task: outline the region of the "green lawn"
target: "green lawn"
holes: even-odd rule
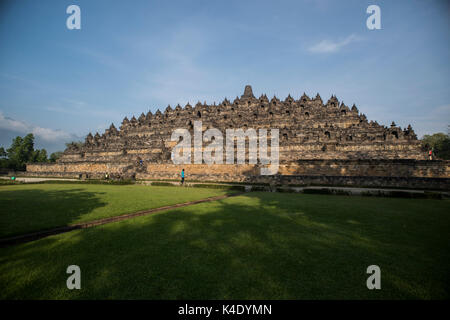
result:
[[[15,185],[20,184],[22,183],[16,180],[15,181],[8,179],[0,179],[0,185]]]
[[[61,226],[109,217],[179,203],[225,194],[227,191],[200,188],[164,187],[157,187],[138,185],[73,184],[26,184],[0,187],[0,237],[4,237]]]
[[[18,246],[0,249],[0,298],[25,299],[242,299],[449,299],[450,240],[450,202],[446,200],[424,200],[273,193],[256,193],[186,207],[88,229],[61,234]],[[66,267],[73,264],[81,266],[81,290],[67,290],[66,285]],[[367,290],[366,285],[366,267],[374,264],[381,268],[381,290]]]

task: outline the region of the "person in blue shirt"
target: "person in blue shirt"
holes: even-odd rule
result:
[[[184,169],[182,169],[181,174],[181,183],[183,186],[184,182],[185,174]]]

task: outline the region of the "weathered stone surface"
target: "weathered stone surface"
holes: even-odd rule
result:
[[[212,128],[218,128],[224,136],[227,128],[279,129],[280,137],[280,167],[279,176],[403,177],[430,178],[450,178],[448,161],[418,161],[426,159],[427,153],[421,149],[421,144],[411,126],[403,129],[393,123],[388,127],[380,125],[375,121],[368,121],[365,115],[360,113],[355,105],[350,108],[333,96],[324,104],[319,94],[313,99],[304,94],[297,100],[289,96],[282,101],[276,97],[269,100],[265,94],[256,99],[250,86],[246,86],[243,95],[232,102],[226,99],[218,105],[208,105],[199,102],[193,108],[189,103],[183,108],[179,105],[174,108],[168,106],[163,113],[159,110],[154,114],[150,112],[141,114],[137,119],[133,115],[129,121],[126,116],[118,129],[112,124],[102,135],[89,133],[81,147],[74,144],[70,145],[56,164],[50,165],[31,164],[26,167],[29,174],[66,175],[88,174],[100,176],[106,173],[145,178],[171,178],[178,177],[180,168],[172,165],[170,154],[176,142],[170,142],[172,132],[178,128],[188,129],[193,137],[193,121],[202,120],[203,131]],[[257,167],[251,166],[215,165],[209,166],[205,165],[185,165],[188,175],[203,179],[219,181],[245,181],[271,179],[275,178],[255,177],[259,175]]]
[[[75,162],[63,164],[29,164],[27,170],[29,175],[72,177],[76,178],[80,176],[92,178],[102,178],[107,171],[111,177],[122,177],[129,178],[134,177],[138,179],[155,179],[168,180],[179,179],[180,171],[184,168],[186,172],[186,180],[192,180],[216,182],[220,181],[225,182],[260,183],[295,185],[335,185],[350,186],[395,187],[429,189],[450,189],[450,161],[404,160],[300,160],[295,163],[280,165],[279,174],[272,176],[261,176],[259,165],[216,165],[201,164],[177,165],[166,163],[155,163],[146,165],[142,168],[131,166],[127,163],[113,163],[103,162],[97,163]]]

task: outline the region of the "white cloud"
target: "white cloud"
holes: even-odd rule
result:
[[[57,130],[36,126],[4,116],[4,115],[0,110],[0,129],[11,131],[16,133],[23,134],[34,133],[35,137],[47,142],[67,141],[71,141],[76,138],[76,136],[61,130]]]
[[[360,40],[360,38],[353,34],[340,41],[337,41],[323,40],[315,44],[308,48],[309,51],[315,53],[333,53],[337,52],[342,48],[348,45],[353,42]]]

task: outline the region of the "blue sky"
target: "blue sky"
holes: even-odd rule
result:
[[[89,132],[101,132],[113,122],[118,127],[124,117],[179,104],[221,101],[226,97],[230,99],[242,94],[245,85],[250,83],[256,96],[262,93],[284,99],[289,93],[297,99],[304,92],[313,97],[318,91],[325,102],[333,93],[348,105],[355,104],[370,119],[388,126],[393,121],[404,128],[410,123],[419,135],[446,131],[450,121],[449,65],[450,49],[450,9],[448,1],[375,1],[354,0],[238,1],[152,1],[60,0],[50,1],[22,0],[4,1],[0,5],[0,145],[9,146],[12,137],[30,132],[35,132],[37,147],[44,147],[51,151],[63,149],[65,142],[82,138]],[[68,30],[66,26],[66,9],[71,3],[81,7],[81,30]],[[371,3],[381,7],[381,30],[368,30],[366,26],[366,9]]]

